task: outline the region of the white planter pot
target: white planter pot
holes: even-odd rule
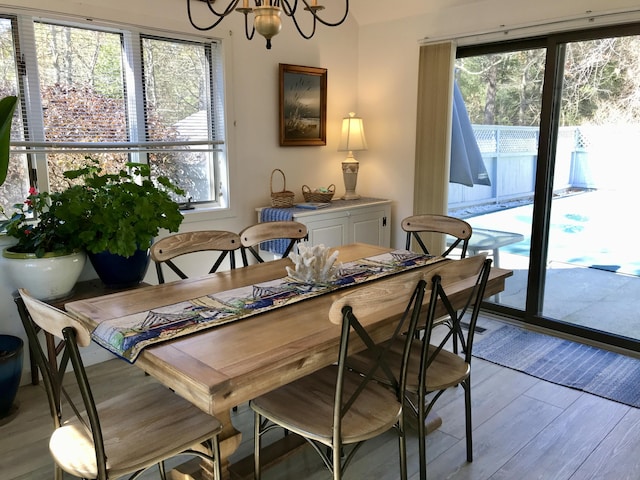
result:
[[[53,300],[63,298],[71,293],[84,267],[87,255],[83,252],[77,252],[66,255],[47,253],[43,258],[37,258],[34,254],[14,253],[5,248],[3,252],[3,268],[7,275],[9,282],[14,289],[25,288],[36,298],[43,300]]]

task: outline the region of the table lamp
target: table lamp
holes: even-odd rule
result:
[[[354,158],[353,151],[367,150],[367,145],[363,127],[363,123],[362,118],[355,116],[355,113],[350,112],[348,117],[343,118],[341,136],[338,151],[348,151],[347,157],[342,163],[343,178],[345,186],[345,195],[340,198],[346,200],[352,200],[361,198],[355,191],[359,166],[359,162]]]

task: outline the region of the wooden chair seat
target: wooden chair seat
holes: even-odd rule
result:
[[[254,410],[276,423],[283,425],[292,432],[331,446],[333,438],[333,424],[335,383],[337,376],[337,367],[330,366],[255,399],[251,405]],[[391,391],[382,385],[369,382],[357,401],[342,419],[342,444],[351,444],[367,440],[387,431],[397,423],[402,411],[402,405]],[[344,395],[351,396],[362,381],[358,374],[345,375]],[[315,395],[310,397],[309,393],[314,391]]]
[[[155,383],[146,383],[96,405],[98,411],[107,460],[107,467],[110,478],[118,478],[128,473],[147,468],[190,448],[199,449],[201,443],[211,438],[213,433],[221,432],[222,426],[217,419],[203,412],[162,385]],[[95,450],[91,434],[74,415],[52,434],[49,444],[50,451],[55,461],[64,471],[81,478],[98,478]]]
[[[469,376],[471,370],[470,365],[461,356],[443,349],[433,360],[429,367],[426,383],[426,387],[428,392],[443,390],[459,384]],[[408,363],[407,370],[407,390],[411,392],[418,392],[418,380],[420,376],[420,362],[413,360]],[[397,366],[402,357],[403,347],[402,342],[394,341],[387,353],[393,374],[399,374]],[[423,346],[421,341],[417,339],[412,342],[410,358],[419,360]],[[349,366],[358,371],[363,365],[358,360],[363,355],[366,359],[366,354],[350,356]],[[429,345],[429,357],[435,353],[437,346]],[[385,350],[390,343],[386,342],[380,345]],[[378,376],[378,381],[385,381],[382,377]]]

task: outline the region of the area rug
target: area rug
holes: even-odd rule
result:
[[[537,378],[596,395],[621,403],[640,408],[640,360],[605,350],[543,334],[529,331],[506,324],[473,344],[473,356],[516,370],[526,373]]]

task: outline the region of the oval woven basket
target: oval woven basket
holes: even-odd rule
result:
[[[335,193],[335,185],[331,184],[328,188],[328,192],[322,192],[312,191],[307,185],[303,185],[302,190],[303,195],[306,202],[315,202],[326,203],[330,202],[332,198]]]
[[[272,207],[281,208],[292,208],[294,204],[294,192],[286,190],[286,179],[285,175],[283,171],[279,169],[274,169],[271,174],[270,184],[271,198],[271,203]],[[283,190],[276,192],[273,191],[273,180],[275,172],[279,172],[283,178]]]

